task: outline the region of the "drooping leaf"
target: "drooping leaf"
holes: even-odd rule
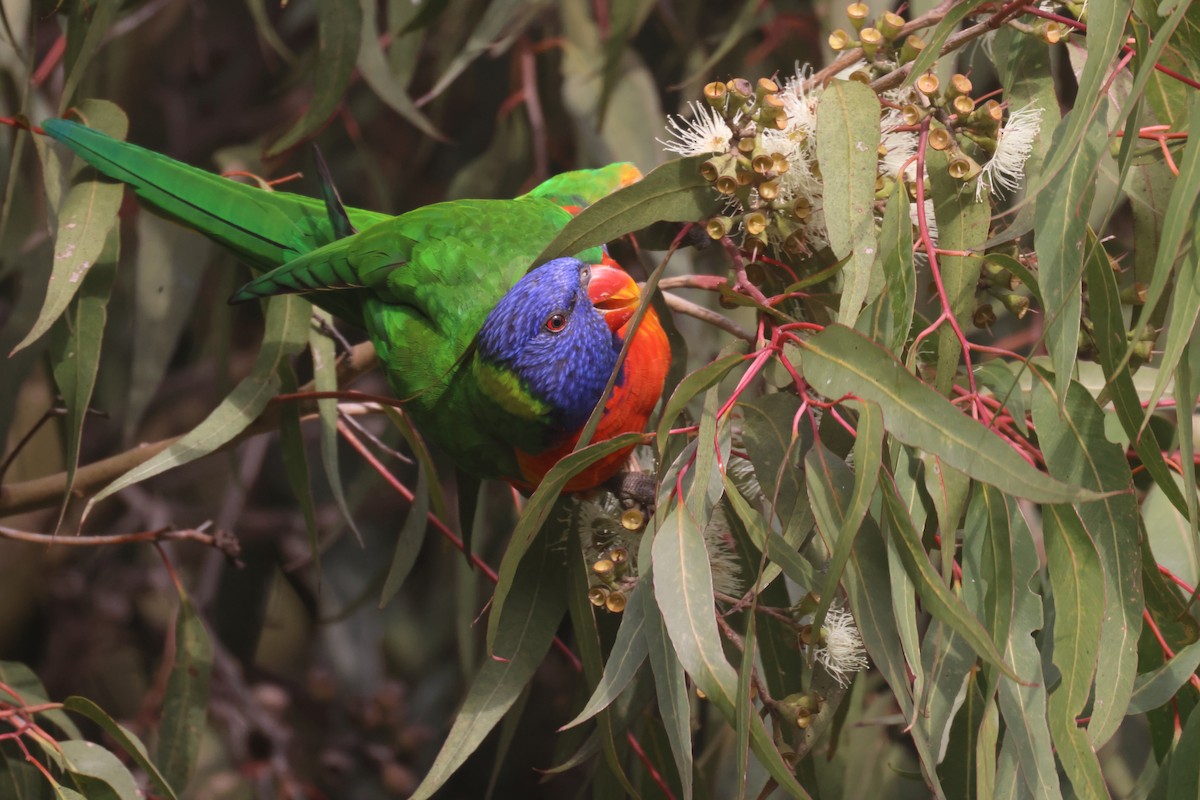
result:
[[[518,567],[504,616],[500,621],[496,647],[473,679],[465,700],[432,766],[413,795],[414,800],[423,800],[432,796],[476,749],[518,698],[548,649],[564,611],[565,574],[560,551],[555,548],[550,536],[541,536],[534,540]]]
[[[318,43],[314,67],[315,77],[312,97],[300,119],[267,150],[267,157],[279,155],[314,133],[333,114],[343,97],[357,62],[362,24],[362,12],[358,0],[323,0],[316,5],[318,16]]]
[[[109,232],[114,227],[124,189],[120,184],[98,177],[94,170],[78,162],[73,170],[74,184],[63,199],[59,210],[52,273],[43,306],[33,327],[12,351],[17,352],[41,337],[62,314],[80,288],[87,273],[98,261],[104,251]],[[81,113],[90,124],[115,137],[123,139],[128,127],[127,118],[122,110],[108,101],[92,100],[82,104]]]
[[[1194,223],[1194,208],[1200,193],[1200,146],[1194,138],[1189,137],[1180,168],[1179,177],[1172,191],[1163,221],[1162,239],[1158,244],[1153,283],[1148,291],[1147,306],[1152,302],[1151,295],[1163,286],[1173,271],[1176,275],[1171,308],[1171,325],[1167,327],[1164,349],[1156,381],[1148,401],[1146,419],[1153,412],[1180,360],[1184,347],[1190,339],[1200,310],[1200,255],[1196,252],[1200,234]],[[1200,102],[1192,102],[1188,130],[1195,130],[1200,123]],[[1184,234],[1190,224],[1193,228],[1191,248],[1184,248]]]
[[[173,789],[150,758],[144,745],[134,734],[111,718],[108,714],[91,700],[77,696],[71,696],[64,701],[64,709],[85,716],[106,732],[139,767],[146,772],[158,792],[170,800],[176,800],[177,796]]]
[[[693,789],[693,765],[691,708],[685,671],[672,645],[655,594],[652,569],[641,573],[645,589],[635,594],[634,599],[641,603],[648,657],[654,678],[657,706],[681,783],[685,800],[691,800]],[[639,548],[639,565],[651,564],[652,556],[653,532],[647,531]]]
[[[91,741],[69,740],[58,743],[68,771],[79,787],[86,791],[89,800],[103,800],[110,797],[116,800],[139,800],[142,796],[135,780],[129,771],[113,753]]]
[[[1076,504],[1080,522],[1098,552],[1101,564],[1100,572],[1079,574],[1097,576],[1104,589],[1104,619],[1099,641],[1106,655],[1097,665],[1095,698],[1087,731],[1089,738],[1097,749],[1111,737],[1124,717],[1136,674],[1137,650],[1135,644],[1141,629],[1144,606],[1140,560],[1130,556],[1138,551],[1142,537],[1131,472],[1122,447],[1106,440],[1102,411],[1084,388],[1072,381],[1065,401],[1053,396],[1041,380],[1035,385],[1033,406],[1034,420],[1042,450],[1052,475],[1094,491],[1108,493],[1101,499]]]
[[[880,138],[880,109],[878,96],[862,83],[834,79],[821,94],[817,110],[817,157],[823,180],[824,215],[831,248],[838,259],[848,259],[842,271],[843,283],[837,320],[843,324],[853,326],[858,317],[866,295],[878,245],[872,208]]]
[[[720,206],[717,197],[700,173],[700,167],[707,157],[695,156],[671,161],[656,168],[636,183],[618,190],[594,203],[572,219],[545,248],[532,265],[537,265],[559,256],[568,255],[614,240],[623,235],[662,221],[693,222],[712,216]]]
[[[1050,694],[1048,715],[1050,732],[1065,773],[1079,796],[1106,797],[1099,764],[1086,734],[1076,721],[1088,699],[1095,670],[1105,604],[1103,583],[1090,578],[1102,572],[1101,563],[1091,537],[1073,508],[1063,505],[1046,505],[1043,520],[1048,566],[1055,607],[1053,660],[1061,675],[1061,682]]]
[[[643,590],[639,585],[629,596],[616,637],[604,666],[603,675],[583,709],[569,722],[560,728],[565,730],[585,722],[610,705],[630,683],[645,660],[648,652],[643,609],[644,605],[638,595]]]
[[[935,453],[951,466],[978,480],[990,483],[1008,493],[1040,502],[1063,502],[1094,497],[1094,493],[1059,482],[1034,469],[1000,438],[979,423],[965,416],[947,400],[906,370],[890,353],[854,331],[839,325],[831,325],[821,333],[804,341],[804,375],[814,389],[834,399],[850,394],[877,403],[882,408],[885,428],[899,441]]]
[[[1061,175],[1037,197],[1037,224],[1035,230],[1035,247],[1039,265],[1038,284],[1045,304],[1046,344],[1053,361],[1057,391],[1064,394],[1076,361],[1082,305],[1081,277],[1084,271],[1083,259],[1087,220],[1095,193],[1095,175],[1106,138],[1106,128],[1100,120],[1086,129],[1086,135],[1075,150]],[[1068,135],[1068,129],[1060,127],[1051,146],[1052,151],[1072,146],[1061,137]],[[1077,107],[1074,113],[1082,113],[1082,107]]]
[[[1041,654],[1032,636],[1044,626],[1042,599],[1031,587],[1040,569],[1034,539],[1014,499],[985,484],[979,484],[968,509],[962,568],[964,585],[987,587],[983,602],[986,624],[1014,669],[1027,678],[1028,686],[997,676],[991,680],[997,694],[998,709],[1005,722],[1004,743],[1014,756],[1028,796],[1051,798],[1061,797],[1047,722],[1047,696]],[[972,606],[972,594],[966,594],[967,603]]]
[[[542,532],[542,526],[548,518],[563,488],[572,477],[596,461],[642,440],[642,434],[628,433],[600,442],[594,443],[563,458],[545,476],[526,505],[511,538],[498,571],[498,579],[493,598],[488,628],[488,647],[494,651],[501,640],[496,637],[503,621],[508,597],[514,587],[514,580],[526,553]]]
[[[655,593],[670,640],[684,668],[724,717],[733,722],[738,675],[725,658],[715,620],[711,567],[701,531],[686,508],[677,505],[667,516],[656,532],[652,546]],[[782,758],[757,715],[750,715],[750,745],[759,760],[781,787],[794,797],[804,798],[808,796]]]
[[[306,340],[311,308],[308,302],[295,295],[282,295],[269,300],[264,343],[251,372],[204,421],[181,439],[109,484],[90,500],[85,511],[85,515],[101,500],[128,486],[212,453],[239,434],[260,415],[267,404],[279,391],[281,383],[277,367],[282,360],[298,353]]]
[[[169,786],[186,787],[195,769],[202,739],[206,729],[210,679],[213,661],[213,646],[204,624],[187,596],[181,593],[179,610],[175,622],[175,645],[174,660],[165,690],[162,720],[158,730],[154,761]]]

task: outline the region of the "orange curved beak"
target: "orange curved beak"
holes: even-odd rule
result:
[[[588,294],[594,306],[603,316],[611,331],[616,332],[626,324],[633,315],[640,300],[640,290],[636,282],[624,271],[619,268],[602,264],[593,266],[588,287]]]

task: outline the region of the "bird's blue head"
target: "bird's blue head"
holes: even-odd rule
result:
[[[478,335],[478,354],[487,364],[503,369],[515,377],[532,398],[548,405],[554,424],[569,432],[583,426],[601,395],[618,357],[621,341],[589,299],[590,266],[574,258],[557,258],[525,275],[491,310]]]

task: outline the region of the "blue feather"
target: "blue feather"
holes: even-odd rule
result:
[[[584,424],[600,397],[616,362],[621,343],[592,304],[587,293],[590,269],[586,263],[573,258],[560,258],[549,262],[524,276],[499,302],[489,314],[479,333],[478,353],[483,362],[511,371],[533,398],[549,406],[553,424],[565,431],[575,431]]]

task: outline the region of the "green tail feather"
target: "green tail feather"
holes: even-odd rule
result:
[[[273,192],[236,182],[132,144],[116,140],[103,133],[66,119],[50,119],[42,124],[45,131],[105,175],[129,185],[145,203],[159,213],[201,233],[235,252],[239,258],[258,271],[267,271],[338,239],[324,201],[284,192]],[[349,321],[361,324],[357,303],[345,297],[329,298],[319,304]],[[348,209],[349,222],[361,228],[389,218],[386,214]]]

